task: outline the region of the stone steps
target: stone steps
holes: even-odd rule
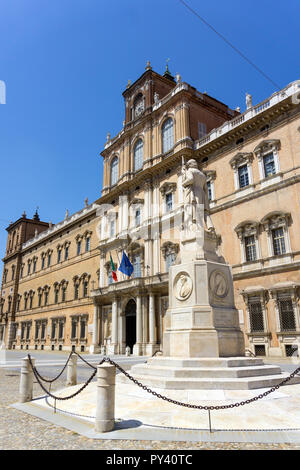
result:
[[[146,364],[135,364],[128,373],[144,385],[161,389],[186,390],[213,390],[217,389],[222,390],[246,390],[264,388],[270,388],[282,382],[289,374],[282,372],[279,366],[275,365],[265,365],[262,359],[241,357],[233,358],[187,358],[165,357],[162,356],[150,358]],[[128,379],[122,374],[118,374],[117,382],[122,383],[128,383]],[[300,377],[295,377],[287,383],[289,384],[300,383]]]
[[[255,377],[237,378],[174,378],[157,377],[151,376],[132,374],[134,378],[146,386],[161,389],[184,390],[250,390],[264,388],[270,388],[280,383],[285,378],[290,374],[284,373],[275,375]],[[127,377],[120,373],[117,377],[117,383],[133,383]],[[288,382],[289,385],[300,383],[300,377],[296,377]]]
[[[132,367],[131,372],[135,375],[141,375],[158,377],[175,378],[236,378],[243,377],[264,376],[281,374],[281,369],[277,366],[262,366],[226,368],[226,367],[213,368],[197,367],[173,368],[162,366],[154,366],[136,365]]]

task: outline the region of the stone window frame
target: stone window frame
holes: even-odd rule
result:
[[[82,298],[88,298],[88,287],[91,276],[91,275],[87,273],[83,273],[80,277],[80,281],[82,282]],[[85,293],[85,283],[87,283],[86,296]]]
[[[81,282],[81,278],[77,275],[76,274],[73,278],[74,292],[74,300],[79,300],[80,296],[79,295],[79,287]]]
[[[269,333],[269,329],[268,314],[267,306],[269,298],[268,290],[266,288],[259,286],[255,287],[250,287],[242,291],[241,292],[243,298],[246,306],[247,323],[248,327],[247,333],[254,335],[260,332],[256,332],[251,330],[250,309],[250,303],[255,301],[261,303],[263,318],[263,324],[264,328],[261,333],[265,333],[265,334]]]
[[[24,307],[23,310],[26,311],[28,306],[29,292],[25,291],[23,294],[24,303]]]
[[[53,285],[54,299],[54,304],[58,304],[59,302],[59,296],[60,288],[61,286],[59,282],[55,282]]]
[[[251,263],[261,260],[262,255],[261,254],[261,250],[259,241],[260,227],[260,223],[256,221],[251,220],[247,220],[242,222],[234,229],[238,237],[240,244],[241,262],[242,264]],[[246,257],[246,253],[245,238],[252,235],[253,235],[255,240],[256,255],[256,259],[248,261]]]
[[[174,255],[176,260],[176,257],[179,252],[179,245],[178,243],[174,243],[170,241],[165,241],[167,242],[164,242],[161,248],[161,250],[163,257],[165,261],[166,269],[166,273],[167,271],[167,257],[169,254]]]
[[[32,309],[33,307],[33,300],[35,293],[35,291],[31,289],[28,293],[29,297],[30,300],[28,301],[30,302],[29,305],[29,309]]]
[[[38,294],[38,307],[42,307],[42,303],[43,291],[44,289],[41,287],[40,286],[37,290]]]
[[[174,116],[168,114],[163,117],[160,127],[161,143],[161,154],[165,154],[169,152],[174,148],[175,142],[175,120]],[[171,126],[172,132],[172,145],[169,147],[165,148],[164,145],[164,133],[165,129],[164,128],[169,121],[172,121],[172,128]]]
[[[3,272],[3,283],[4,285],[7,281],[8,269],[4,269]]]
[[[69,250],[69,246],[70,248],[71,242],[69,241],[65,241],[63,245],[64,251],[64,261],[68,261],[69,259],[69,254],[70,256]]]
[[[266,233],[267,233],[267,237],[268,249],[269,257],[274,257],[287,255],[291,253],[291,244],[289,232],[289,227],[291,223],[291,214],[281,211],[273,211],[265,216],[261,221],[261,225],[263,226]],[[285,253],[280,254],[276,255],[274,252],[273,239],[273,230],[278,228],[282,228],[283,230],[285,245]]]
[[[45,285],[43,288],[44,300],[44,306],[48,306],[49,304],[49,295],[50,289],[51,289],[49,285]]]
[[[159,189],[161,196],[163,200],[163,213],[164,215],[169,214],[174,211],[175,207],[175,196],[177,187],[177,183],[175,182],[169,182],[167,181],[163,183],[163,184]],[[172,209],[168,210],[167,206],[167,202],[166,199],[168,194],[172,194]]]
[[[134,265],[134,257],[136,256],[140,256],[140,277],[144,277],[145,263],[145,256],[144,247],[142,246],[137,242],[132,242],[129,246],[127,250],[127,252],[128,256],[131,261],[132,265]],[[133,271],[132,276],[135,277]]]
[[[32,271],[33,274],[36,273],[37,264],[38,258],[37,256],[34,256],[32,259],[33,270]]]
[[[13,281],[15,278],[16,269],[16,265],[13,264],[11,267],[12,271],[11,281]]]
[[[114,154],[111,159],[109,163],[110,179],[110,187],[116,186],[118,184],[119,178],[119,156],[116,154]],[[114,162],[117,162],[114,166],[113,165]],[[114,170],[114,175],[113,173]],[[114,176],[114,181],[113,179]]]
[[[133,166],[132,164],[133,172],[134,173],[136,173],[142,170],[144,166],[144,152],[145,148],[144,139],[143,137],[139,135],[134,141],[133,145],[132,146],[132,158]],[[139,143],[140,141],[142,144],[140,152],[141,152],[141,156],[139,156],[139,160],[136,159],[136,149]],[[139,164],[141,160],[141,164],[140,167],[136,168],[137,164],[136,166],[137,161]]]
[[[63,246],[60,244],[58,244],[56,248],[57,252],[57,263],[61,263],[62,261],[62,252]]]
[[[249,188],[249,187],[253,186],[253,174],[252,170],[253,154],[252,152],[240,152],[232,158],[229,162],[234,171],[234,183],[235,191],[242,191]],[[247,186],[241,187],[240,186],[238,171],[238,169],[245,165],[247,165],[248,173],[249,184]]]
[[[283,300],[291,300],[292,302],[295,320],[296,329],[291,331],[299,333],[300,331],[300,313],[299,309],[300,289],[300,284],[292,281],[291,282],[287,281],[288,282],[284,282],[276,284],[269,289],[270,297],[274,300],[275,308],[275,316],[276,320],[277,332],[282,334],[289,333],[285,330],[281,330],[281,324],[280,301]]]
[[[28,259],[27,262],[27,275],[28,277],[31,273],[31,269],[32,259]]]
[[[76,242],[76,255],[79,256],[81,254],[82,246],[83,235],[78,234],[75,238]]]
[[[215,183],[214,183],[216,179],[216,171],[212,170],[203,171],[206,176],[206,179],[207,183],[210,183],[211,199],[208,198],[209,203],[214,203],[215,199],[216,199],[215,194]]]
[[[40,256],[41,256],[41,270],[45,269],[45,265],[46,253],[44,252],[42,252]]]
[[[85,253],[89,252],[91,249],[91,241],[92,231],[88,230],[84,233],[84,235],[83,236],[85,240]]]
[[[47,268],[51,267],[51,260],[53,251],[52,249],[48,249],[46,253],[47,257]]]
[[[258,164],[259,170],[260,180],[268,179],[280,173],[280,168],[279,151],[281,144],[280,139],[271,139],[269,140],[264,140],[257,145],[253,151],[256,156],[258,160]],[[266,176],[264,166],[264,157],[271,153],[273,153],[275,169],[275,173],[272,175]]]
[[[61,302],[65,302],[66,300],[67,299],[63,297],[65,296],[66,298],[66,294],[68,285],[68,280],[67,282],[64,278],[62,281],[60,281],[59,285],[61,289],[62,296],[61,298]]]
[[[141,226],[144,220],[144,199],[140,198],[134,198],[130,201],[129,205],[130,213],[130,226],[131,228],[135,228]],[[136,226],[136,217],[135,215],[137,210],[140,210],[140,224]]]
[[[19,312],[20,311],[21,301],[22,295],[20,294],[17,295],[16,306],[16,312]],[[1,305],[1,301],[0,303]],[[1,311],[0,313],[2,313]]]

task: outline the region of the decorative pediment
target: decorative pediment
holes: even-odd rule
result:
[[[257,235],[259,228],[259,222],[250,220],[248,220],[241,223],[234,229],[240,239],[252,235],[258,236]]]
[[[230,164],[234,169],[242,165],[249,163],[251,163],[253,159],[253,154],[251,153],[239,152],[238,154],[233,157],[230,161]]]
[[[254,152],[258,157],[262,155],[263,154],[277,150],[280,148],[280,140],[278,139],[271,139],[267,140],[263,140],[260,144],[255,147]]]
[[[177,185],[175,182],[165,182],[159,189],[162,195],[165,195],[166,193],[175,192]]]
[[[133,205],[143,205],[144,203],[144,199],[140,198],[133,198],[130,202],[130,206]]]
[[[204,171],[205,176],[206,174],[207,180],[208,181],[215,180],[216,178],[216,171],[212,170],[208,170]]]
[[[286,227],[290,224],[291,214],[277,211],[275,211],[266,215],[261,221],[264,227],[267,231],[282,227]]]
[[[179,244],[168,241],[162,244],[161,250],[164,257],[169,254],[177,254],[179,251]]]

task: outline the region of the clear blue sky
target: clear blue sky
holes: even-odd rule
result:
[[[63,219],[66,209],[71,213],[81,209],[87,196],[90,202],[99,197],[102,184],[102,159],[99,155],[109,130],[113,136],[121,129],[124,117],[123,92],[129,79],[136,80],[144,71],[147,60],[151,61],[154,71],[164,73],[166,59],[170,57],[169,68],[173,74],[179,72],[183,80],[233,107],[245,108],[245,92],[251,93],[256,104],[277,90],[177,0],[0,0],[0,80],[5,82],[7,91],[6,104],[0,104],[1,207],[0,220],[0,257],[4,256],[7,225],[20,217],[23,211],[32,218],[37,205],[42,220],[56,223]],[[299,55],[299,30],[300,0],[252,0],[248,2],[240,0],[214,1],[184,0],[282,87],[300,78]]]

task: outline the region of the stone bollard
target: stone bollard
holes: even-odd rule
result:
[[[129,346],[127,346],[125,350],[125,354],[126,356],[130,356],[131,355],[131,351]]]
[[[104,364],[97,366],[97,394],[95,426],[95,431],[104,433],[113,430],[114,426],[115,410],[115,379],[116,373],[115,366],[105,363]]]
[[[105,346],[101,346],[100,352],[101,350],[101,355],[106,355],[106,347]]]
[[[68,386],[72,386],[77,384],[77,356],[76,354],[72,354],[68,363],[67,368],[67,378],[66,385]]]
[[[31,401],[33,397],[33,379],[34,375],[31,366],[29,362],[29,358],[27,357],[22,359],[21,367],[20,384],[19,395],[20,393],[20,403],[23,403]],[[33,366],[35,365],[35,360],[36,359],[32,358],[31,359]]]

